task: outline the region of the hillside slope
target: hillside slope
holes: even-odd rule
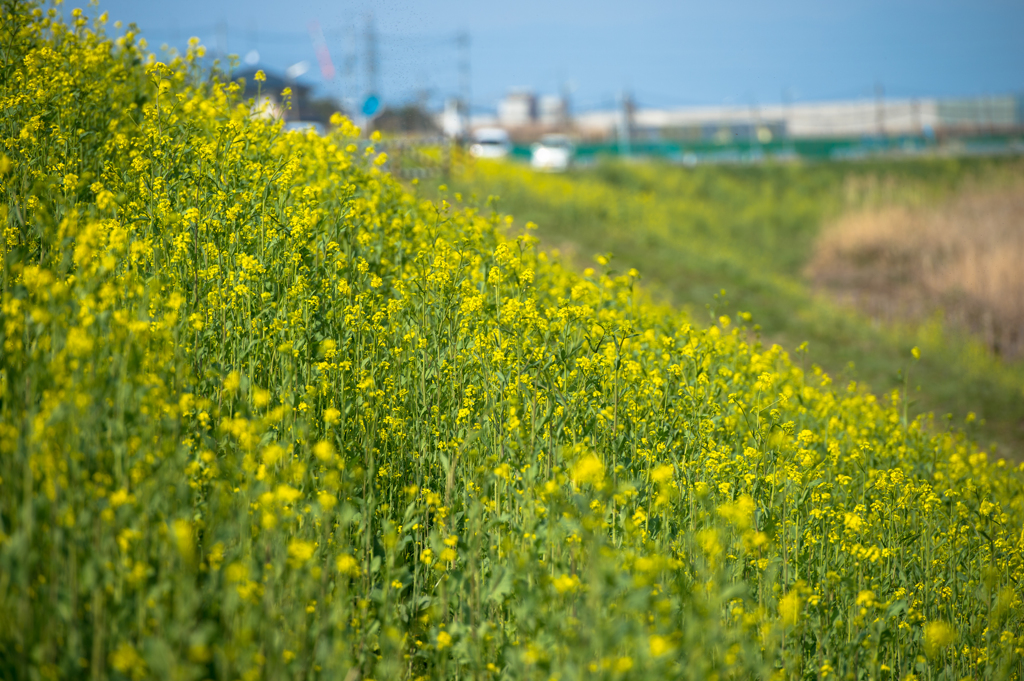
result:
[[[531,220],[541,225],[542,246],[559,249],[583,268],[595,253],[613,253],[617,269],[641,268],[645,286],[702,320],[739,310],[750,312],[763,337],[788,348],[804,347],[799,360],[806,368],[817,363],[838,380],[865,382],[878,397],[907,387],[911,396],[910,414],[931,413],[967,428],[972,438],[1011,461],[1024,462],[1024,360],[1012,354],[1020,318],[1014,302],[1024,296],[1012,267],[1017,238],[1012,235],[1014,219],[1002,219],[995,231],[953,207],[966,201],[974,205],[993,192],[1019,192],[1024,164],[1013,158],[922,158],[812,164],[678,167],[656,162],[626,163],[609,161],[562,176],[536,173],[522,165],[479,162],[456,164],[450,188],[465,197],[499,196],[498,207],[515,215],[517,226]],[[939,298],[908,264],[922,261],[941,273],[959,259],[978,263],[981,251],[996,254],[984,266],[987,294],[979,300],[966,272],[947,275]],[[836,235],[874,215],[888,215],[879,243],[845,255],[851,262],[824,259]],[[963,236],[956,246],[943,245],[940,235],[914,227],[935,212],[955,221]],[[828,279],[860,271],[873,285],[849,289]],[[921,348],[921,360],[908,369],[911,347]],[[908,295],[918,309],[893,304]],[[898,254],[878,255],[899,243]],[[974,316],[989,324],[964,324]],[[871,306],[873,297],[886,302]]]
[[[155,61],[131,32],[113,40],[77,13],[71,27],[19,3],[6,13],[0,37],[3,145],[0,411],[0,676],[6,678],[522,678],[905,677],[1020,677],[1024,647],[1022,470],[990,462],[958,433],[931,436],[902,410],[901,396],[885,406],[854,384],[837,390],[825,374],[804,374],[779,347],[761,348],[727,317],[707,329],[645,298],[632,273],[571,272],[524,238],[504,240],[499,217],[420,200],[380,171],[383,157],[352,143],[357,131],[340,117],[330,139],[285,132],[235,100],[236,86],[208,80],[198,67],[201,46],[167,65]]]

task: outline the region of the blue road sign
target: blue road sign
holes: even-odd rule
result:
[[[380,105],[380,99],[375,95],[369,95],[364,102],[362,108],[362,113],[367,116],[371,116],[376,113]]]

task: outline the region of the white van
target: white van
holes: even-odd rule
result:
[[[477,158],[501,159],[507,157],[511,151],[512,146],[508,132],[500,128],[481,128],[473,131],[473,142],[470,148],[470,154]]]
[[[573,162],[575,153],[575,147],[568,136],[561,134],[549,134],[543,136],[540,141],[532,146],[531,165],[534,169],[553,172],[563,172],[569,169]]]

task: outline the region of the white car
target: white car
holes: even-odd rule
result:
[[[500,128],[481,128],[473,132],[473,143],[470,148],[470,154],[477,158],[502,159],[508,156],[512,147],[508,132]]]
[[[566,135],[556,134],[549,134],[542,137],[540,141],[532,146],[531,166],[538,170],[561,172],[567,170],[572,164],[575,151],[573,143]]]

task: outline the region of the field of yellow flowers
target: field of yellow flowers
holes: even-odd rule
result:
[[[855,384],[836,387],[822,371],[803,373],[781,349],[750,342],[739,318],[699,327],[678,311],[652,304],[635,285],[637,274],[600,268],[576,274],[534,247],[534,237],[506,238],[502,216],[418,198],[382,172],[383,156],[355,143],[356,129],[339,117],[331,137],[282,132],[280,124],[252,117],[235,84],[210,79],[199,67],[202,46],[161,64],[131,29],[110,39],[98,20],[7,0],[0,30],[2,225],[0,404],[0,677],[14,679],[622,679],[665,678],[1020,679],[1024,674],[1024,470],[992,461],[956,432],[934,435],[906,415],[900,394],[882,403]]]
[[[1013,270],[1018,239],[1011,197],[1024,194],[1024,159],[1008,157],[927,157],[820,163],[679,166],[661,162],[602,162],[561,175],[541,174],[515,163],[456,162],[448,185],[466,197],[499,196],[497,206],[516,215],[515,229],[530,220],[542,225],[541,247],[558,248],[582,269],[594,253],[612,253],[618,269],[641,268],[645,288],[706,320],[739,310],[750,312],[763,337],[788,348],[801,348],[796,359],[806,367],[817,363],[841,383],[855,378],[881,396],[896,388],[909,389],[911,414],[933,412],[941,419],[960,424],[991,452],[1021,463],[1024,459],[1024,357],[1013,358],[1013,341],[1004,340],[998,350],[991,340],[1008,338],[1019,325],[1015,309],[1024,292]],[[846,260],[836,261],[835,242],[848,243],[876,215],[898,215],[898,220],[875,230],[876,242],[845,251]],[[955,247],[948,236],[916,226],[936,214],[964,235]],[[931,281],[912,274],[916,262],[929,263]],[[957,273],[950,270],[964,260],[984,264]],[[923,353],[908,373],[908,357],[916,345]],[[964,322],[972,318],[988,319],[988,325]]]

